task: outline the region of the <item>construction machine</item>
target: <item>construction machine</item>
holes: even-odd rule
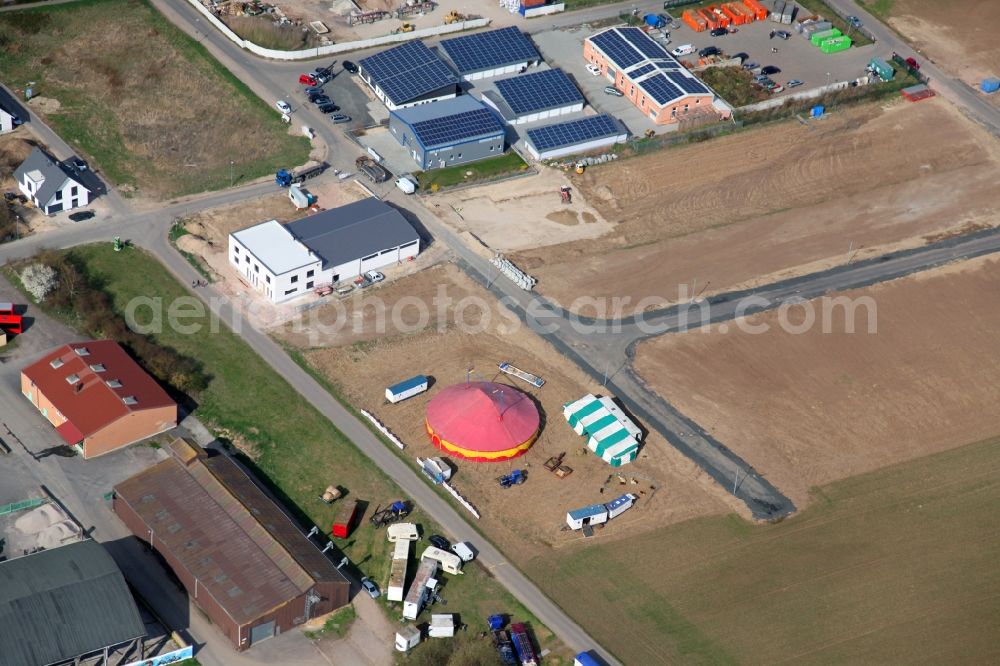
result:
[[[455,10],[453,10],[444,17],[444,24],[450,24],[466,20],[466,16],[460,13]]]
[[[516,485],[520,485],[526,481],[527,475],[526,471],[516,469],[508,474],[498,477],[497,480],[501,488],[506,489]]]
[[[411,32],[415,30],[415,25],[410,23],[404,23],[392,31],[392,34],[407,33]]]

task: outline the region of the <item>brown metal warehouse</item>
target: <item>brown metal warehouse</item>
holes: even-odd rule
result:
[[[178,438],[169,447],[174,456],[115,486],[113,509],[134,534],[159,552],[187,589],[191,598],[240,650],[349,603],[350,584],[333,563],[274,502],[265,495],[249,476],[227,455],[210,455],[196,446]]]

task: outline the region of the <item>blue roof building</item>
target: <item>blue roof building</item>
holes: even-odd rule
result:
[[[461,96],[453,99],[391,111],[389,128],[393,136],[406,148],[420,170],[440,168],[471,162],[503,153],[505,142],[505,127],[494,112],[471,96]]]
[[[359,60],[359,75],[387,107],[392,110],[454,97],[458,92],[458,78],[438,56],[421,41],[414,40]]]
[[[524,70],[530,65],[540,63],[541,57],[530,38],[516,27],[507,27],[483,32],[479,32],[443,40],[440,46],[445,56],[452,64],[463,80],[469,81],[516,73]]]

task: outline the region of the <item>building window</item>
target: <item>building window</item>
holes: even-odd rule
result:
[[[250,262],[250,258],[249,255],[245,255],[244,258],[245,262],[248,263]]]
[[[307,289],[311,289],[314,287],[314,283],[313,281],[309,281],[308,283],[307,281],[306,287]]]
[[[460,159],[462,158],[462,153],[460,153],[456,156]]]
[[[61,201],[63,197],[63,192],[64,191],[61,190],[57,191],[54,197],[55,201]]]
[[[312,270],[307,271],[306,278],[314,277],[314,269],[310,269]]]
[[[284,295],[289,295],[294,293],[299,289],[296,287],[294,288],[293,288],[284,292]]]
[[[255,264],[254,263],[254,268],[255,272],[259,272],[259,265]]]
[[[234,252],[235,254],[239,254],[240,252],[240,250],[238,246],[234,246]]]
[[[71,196],[76,197],[78,194],[78,186],[72,186],[71,189]]]
[[[266,283],[270,284],[271,282],[271,280],[270,275],[266,275],[265,278]]]
[[[299,276],[297,275],[293,275],[291,278],[290,282],[293,284],[297,283],[299,278]]]

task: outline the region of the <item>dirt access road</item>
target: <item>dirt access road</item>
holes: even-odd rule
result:
[[[596,167],[572,179],[576,191],[616,228],[598,240],[583,240],[510,253],[513,261],[539,279],[538,291],[566,307],[579,297],[630,297],[626,315],[642,298],[651,298],[640,310],[691,297],[687,290],[696,282],[698,292],[712,293],[761,284],[843,263],[853,248],[853,260],[880,254],[890,247],[922,244],[922,236],[997,222],[996,180],[1000,177],[1000,150],[984,131],[941,99],[916,104],[900,102],[851,108],[805,125],[791,121]],[[533,226],[534,217],[508,220],[512,239],[520,226]]]
[[[769,325],[768,333],[754,334],[720,326],[659,338],[639,346],[636,369],[658,393],[727,444],[801,506],[808,504],[812,487],[994,436],[1000,431],[1000,414],[995,407],[1000,397],[1000,260],[988,256],[845,294],[852,298],[871,297],[877,312],[877,334],[868,334],[866,308],[857,309],[855,333],[846,333],[841,310],[831,317],[831,333],[823,333],[819,324],[800,336],[781,330],[778,310],[751,317],[748,323]],[[802,310],[791,309],[787,320],[794,324],[802,322]]]

